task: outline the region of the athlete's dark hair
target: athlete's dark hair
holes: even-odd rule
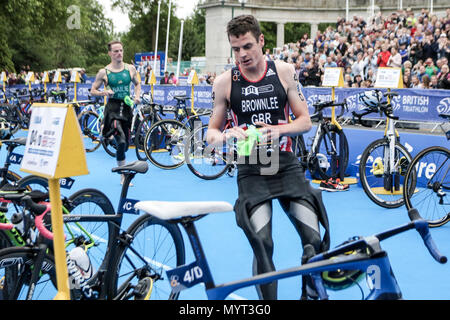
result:
[[[259,37],[262,33],[260,28],[259,23],[255,17],[251,15],[239,15],[228,22],[227,27],[227,31],[228,39],[232,35],[238,37],[244,35],[250,31],[257,41],[259,41]]]
[[[123,48],[123,45],[121,41],[117,40],[112,40],[114,41],[109,42],[107,46],[108,46],[108,51],[111,51],[111,48],[113,44],[121,44]]]

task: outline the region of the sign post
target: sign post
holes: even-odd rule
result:
[[[21,167],[21,171],[48,178],[51,209],[52,230],[54,234],[54,251],[58,292],[54,300],[70,300],[70,295],[64,238],[61,197],[59,179],[71,176],[84,175],[88,173],[84,147],[81,138],[81,131],[72,104],[57,104],[36,103],[32,104],[32,112],[25,150]]]
[[[45,71],[42,78],[42,82],[44,83],[44,92],[46,95],[47,91],[47,83],[51,81],[49,81],[49,76],[47,71]]]
[[[335,87],[344,87],[343,73],[343,69],[338,67],[331,67],[329,68],[325,68],[324,77],[322,84],[322,86],[327,87],[331,87],[332,91],[331,101],[335,101]],[[339,170],[339,178],[342,183],[348,184],[352,184],[356,183],[356,179],[345,179],[345,170]],[[333,105],[331,116],[331,123],[336,126],[340,130],[342,130],[342,126],[337,122],[335,112],[335,108]],[[345,163],[340,159],[335,159],[335,155],[333,155],[333,160],[331,161],[332,169],[332,176],[335,177],[336,175],[336,163]],[[340,147],[339,154],[340,158],[344,152],[343,147],[343,141],[340,141],[339,146]],[[332,136],[333,143],[336,144],[336,135],[333,131]]]
[[[155,75],[153,70],[151,71],[150,72],[149,79],[149,83],[151,87],[151,93],[152,101],[154,101],[154,85],[157,83]]]
[[[77,83],[79,83],[81,82],[79,72],[75,70],[72,70],[71,75],[70,82],[73,82],[74,84],[74,97],[73,101],[76,102],[77,100]]]
[[[196,113],[194,109],[194,87],[196,84],[197,86],[199,82],[197,74],[195,70],[191,70],[187,81],[191,86],[191,111],[193,114],[197,114]]]

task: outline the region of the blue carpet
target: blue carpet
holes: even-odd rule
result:
[[[441,265],[434,261],[423,244],[419,235],[413,230],[382,242],[382,247],[388,252],[392,267],[405,299],[450,299],[450,281],[446,280],[450,272],[450,264]],[[379,207],[370,201],[359,185],[351,185],[348,192],[323,193],[323,199],[329,215],[332,247],[356,235],[370,235],[409,222],[405,207],[390,210]],[[202,180],[193,175],[185,165],[175,170],[163,170],[149,164],[149,171],[144,175],[137,175],[133,182],[134,186],[130,188],[128,198],[143,200],[187,201],[192,200],[216,200],[227,201],[233,204],[237,196],[236,178],[225,175],[218,179],[210,181]],[[251,276],[252,252],[247,240],[240,228],[236,226],[234,212],[209,215],[198,222],[197,226],[216,284],[237,280]],[[110,170],[117,163],[101,148],[95,152],[86,154],[89,175],[74,177],[75,182],[71,190],[60,190],[67,195],[86,187],[101,189],[117,208],[121,188],[119,176]],[[276,200],[274,203],[273,234],[275,246],[274,259],[277,269],[287,268],[299,265],[302,252],[299,237]],[[279,299],[297,299],[300,295],[300,278],[279,281]],[[443,254],[450,256],[450,224],[431,230],[432,236]],[[329,291],[330,299],[361,299],[361,291],[356,285],[347,290],[336,292]],[[204,286],[200,285],[181,293],[180,299],[205,300]],[[254,288],[247,288],[235,292],[230,299],[258,299]],[[124,221],[124,227],[128,226],[137,216],[127,215]],[[128,162],[135,161],[134,149],[127,152]],[[192,251],[188,249],[187,262],[192,262]],[[16,164],[10,168],[24,176]],[[0,154],[2,161],[6,154],[4,146]],[[23,153],[23,148],[17,148],[16,153]],[[366,287],[364,278],[360,286]]]

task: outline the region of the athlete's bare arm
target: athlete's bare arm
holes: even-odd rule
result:
[[[96,76],[96,77],[91,87],[90,94],[93,96],[109,96],[114,94],[114,92],[110,89],[106,89],[107,82],[106,71],[104,68],[100,69]],[[104,83],[105,85],[105,89],[101,91],[99,91],[99,89]]]
[[[140,101],[141,85],[140,78],[135,67],[136,66],[130,65],[130,75],[135,87],[134,90],[134,100],[135,104],[139,104],[141,100]]]
[[[302,92],[300,84],[293,65],[280,61],[276,61],[276,66],[280,80],[287,93],[288,102],[295,117],[295,120],[286,124],[276,126],[267,124],[260,122],[254,123],[263,127],[263,131],[269,130],[273,131],[277,131],[280,136],[284,135],[295,136],[301,133],[308,132],[311,128],[312,125],[309,114],[306,101]]]
[[[212,114],[209,122],[207,134],[207,140],[209,144],[221,144],[232,137],[240,139],[244,138],[247,136],[243,129],[236,126],[222,133],[226,118],[227,106],[228,106],[231,92],[231,71],[228,70],[215,79],[212,90],[213,108]]]

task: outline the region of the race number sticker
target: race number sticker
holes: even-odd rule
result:
[[[202,268],[196,263],[198,262],[193,262],[193,263],[176,268],[171,270],[167,270],[166,272],[170,282],[170,285],[174,293],[176,293],[193,286],[199,283],[204,282],[204,274]]]
[[[138,215],[139,213],[139,211],[133,207],[140,200],[130,199],[122,199],[119,208],[119,213],[124,214],[133,214]]]

